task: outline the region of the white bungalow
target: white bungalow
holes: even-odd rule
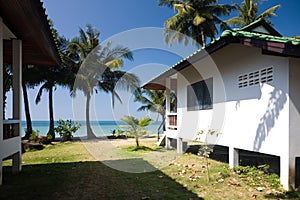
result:
[[[52,35],[45,11],[40,0],[0,0],[0,81],[0,112],[3,117],[3,68],[4,64],[10,64],[13,69],[13,94],[12,119],[4,119],[0,116],[0,184],[2,184],[2,160],[12,155],[12,172],[17,174],[21,169],[21,104],[22,100],[21,95],[21,89],[22,67],[26,65],[34,65],[57,66],[60,60],[56,45]]]
[[[300,170],[300,114],[300,40],[288,37],[283,37],[271,26],[263,20],[259,20],[246,27],[238,30],[227,30],[215,41],[176,64],[168,70],[142,86],[147,89],[165,89],[168,103],[170,90],[174,90],[177,95],[177,112],[170,112],[169,102],[166,106],[167,117],[166,122],[166,147],[170,145],[170,138],[177,139],[177,151],[182,153],[182,139],[194,139],[196,131],[212,129],[221,133],[217,136],[209,136],[209,142],[219,145],[229,147],[229,165],[233,167],[239,165],[239,150],[244,150],[272,155],[280,157],[280,180],[285,189],[294,188],[299,185]]]

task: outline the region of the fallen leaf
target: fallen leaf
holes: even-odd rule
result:
[[[233,186],[241,186],[239,182],[235,179],[234,178],[230,180],[228,180],[228,183]]]

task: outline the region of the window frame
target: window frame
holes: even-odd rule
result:
[[[187,86],[187,111],[207,110],[213,109],[213,79],[212,77],[207,79],[196,82]]]

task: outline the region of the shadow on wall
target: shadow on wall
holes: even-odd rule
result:
[[[282,109],[287,101],[287,94],[285,93],[281,90],[274,88],[274,90],[270,93],[271,95],[269,99],[267,109],[263,116],[262,117],[256,131],[256,136],[254,141],[253,150],[255,151],[259,151],[263,142],[264,142],[270,131],[275,125],[275,122],[278,118]]]

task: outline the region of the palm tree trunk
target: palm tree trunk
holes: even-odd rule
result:
[[[29,139],[29,138],[32,133],[32,124],[30,112],[29,105],[28,97],[27,88],[25,83],[22,83],[23,95],[24,103],[25,115],[26,119],[26,123],[27,129],[26,127],[25,137],[24,135],[23,139]]]
[[[157,135],[157,139],[159,142],[160,138],[159,131],[160,131],[162,127],[164,132],[165,130],[166,132],[165,121],[165,115],[163,114],[161,114],[162,121],[158,129]]]
[[[54,122],[53,106],[53,87],[50,87],[49,90],[49,118],[50,122],[49,127],[48,135],[51,135],[51,139],[52,141],[55,140]]]
[[[135,137],[136,145],[138,148],[139,146],[139,142],[138,137]]]
[[[204,30],[202,26],[200,26],[201,33],[202,41],[202,45],[205,49],[206,45],[206,39],[204,34]]]
[[[90,93],[87,94],[86,107],[86,121],[87,133],[87,137],[88,139],[92,139],[96,138],[95,134],[94,134],[90,124],[90,101],[91,97]]]

